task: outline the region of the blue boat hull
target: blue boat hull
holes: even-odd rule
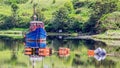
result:
[[[46,35],[47,37],[46,31],[42,28],[38,28],[34,31],[32,31],[26,34],[25,42],[26,46],[26,47],[35,48],[45,48],[46,46]],[[44,40],[42,41],[39,40]]]

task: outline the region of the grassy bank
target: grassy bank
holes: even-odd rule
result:
[[[25,30],[24,29],[20,29],[19,31],[19,27],[18,29],[6,30],[4,30],[0,31],[0,36],[5,36],[15,38],[23,38],[24,33],[25,35]],[[58,35],[63,36],[74,36],[72,37],[78,36],[78,33],[63,33],[51,32],[47,32],[47,36],[60,36]],[[26,28],[26,30],[27,30],[27,29]]]
[[[19,30],[2,30],[4,31],[0,31],[0,36],[5,36],[15,38],[23,38],[23,31],[21,30],[17,31]]]
[[[120,30],[110,30],[106,31],[106,32],[102,34],[95,35],[91,36],[95,39],[104,40],[120,40]]]
[[[120,40],[120,30],[109,30],[104,33],[95,35],[92,35],[92,38],[96,40]],[[0,31],[0,36],[5,36],[14,37],[18,38],[23,37],[24,31],[28,29],[24,29],[16,28],[14,29],[8,30],[4,30]],[[58,33],[52,32],[54,33],[50,32],[47,32],[47,35],[50,36],[55,36],[59,35],[66,36],[70,36],[77,37],[78,35],[78,33]]]
[[[101,41],[106,43],[106,45],[113,46],[120,46],[119,44],[120,42],[120,30],[110,30],[106,31],[106,32],[102,34],[94,35],[92,37],[94,40]]]

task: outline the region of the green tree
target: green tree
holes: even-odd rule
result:
[[[14,28],[18,23],[18,13],[17,15],[18,6],[16,4],[12,4],[11,7],[12,11],[11,9],[12,13],[12,15],[5,18],[2,24],[1,25],[1,29],[7,29]]]
[[[17,4],[22,4],[28,2],[28,0],[3,0],[4,3],[10,5],[14,3]]]
[[[13,3],[11,6],[12,10],[12,16],[13,18],[11,23],[15,24],[14,25],[13,27],[15,27],[18,23],[18,12],[16,11],[20,8],[17,6],[18,5]]]
[[[63,7],[61,8],[57,11],[54,13],[53,14],[52,25],[55,31],[60,30],[58,29],[62,29],[64,31],[68,28],[69,24],[68,26],[69,22],[68,24],[69,15],[68,17],[69,12],[68,12],[67,8]]]
[[[54,1],[51,3],[55,4],[56,2],[56,0],[52,0]]]
[[[104,16],[100,19],[101,25],[101,29],[109,30],[110,29],[120,29],[120,22],[119,24],[120,20],[120,12],[114,12],[109,14],[108,14]]]
[[[83,28],[83,22],[82,22],[79,20],[73,17],[72,16],[69,20],[68,32],[82,32]]]
[[[10,5],[14,3],[17,3],[17,0],[4,0],[4,3]]]
[[[43,21],[45,21],[45,17],[43,13],[39,8],[38,10],[37,8],[36,13],[38,20],[45,22]]]
[[[17,4],[23,4],[29,1],[27,0],[16,0]]]
[[[83,27],[83,23],[79,21],[74,21],[74,24],[72,26],[72,30],[75,32],[82,32]]]
[[[77,0],[73,0],[72,3],[73,3],[73,7],[76,9],[84,6],[85,4],[85,0],[84,2]]]
[[[5,18],[4,22],[0,25],[0,28],[3,29],[9,29],[13,27],[14,25],[14,23],[12,23],[13,19],[12,21],[13,17],[12,16],[8,16],[10,17]]]
[[[18,9],[18,8],[17,4],[13,3],[11,6],[13,13],[15,13],[15,15],[17,11]]]
[[[68,10],[70,14],[71,13],[74,11],[73,4],[71,2],[67,2],[64,4],[64,8],[65,6]]]
[[[111,2],[107,1],[109,2],[101,2],[97,1],[96,3],[91,6],[91,7],[93,11],[89,20],[86,24],[85,22],[85,31],[88,32],[97,33],[101,32],[99,30],[100,24],[100,22],[99,21],[102,16],[106,14],[111,13],[117,10],[117,6],[116,2],[111,1],[113,2],[109,1]],[[99,31],[99,32],[98,32],[98,31]]]

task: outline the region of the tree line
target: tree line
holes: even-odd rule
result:
[[[105,32],[106,30],[115,29],[120,29],[120,25],[119,21],[120,15],[119,8],[119,1],[115,0],[106,0],[88,1],[87,0],[85,1],[74,0],[69,2],[68,2],[64,4],[64,5],[54,12],[52,14],[52,18],[50,19],[45,19],[45,17],[43,11],[40,9],[36,9],[36,15],[38,16],[38,20],[45,22],[45,25],[46,31],[51,32],[59,32],[57,31],[62,30],[64,32],[80,32],[93,33],[93,34]],[[11,10],[12,12],[11,16],[8,17],[3,15],[0,15],[0,27],[1,31],[2,29],[19,28],[28,28],[29,26],[29,21],[30,21],[32,17],[28,18],[23,18],[18,15],[18,11],[19,7],[18,4],[25,3],[29,0],[21,0],[20,2],[17,0],[6,0],[4,3],[11,6]],[[80,7],[81,8],[86,8],[90,10],[89,14],[89,19],[87,21],[83,21],[77,17],[75,16],[82,14]],[[56,0],[53,0],[53,4],[57,3],[56,2]]]

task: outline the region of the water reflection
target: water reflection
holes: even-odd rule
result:
[[[55,49],[53,50],[58,50],[59,47],[67,47],[71,49],[71,53],[69,57],[65,58],[61,58],[56,55],[58,54],[53,54],[53,55],[49,57],[45,57],[43,60],[36,63],[36,67],[35,68],[45,67],[52,68],[71,68],[69,67],[78,68],[89,68],[87,67],[92,68],[119,68],[120,64],[120,56],[117,55],[120,53],[120,47],[118,46],[110,46],[105,43],[100,41],[90,40],[78,40],[80,39],[75,40],[75,39],[73,40],[59,39],[55,37],[48,37],[47,39],[47,43],[48,47]],[[4,38],[0,40],[0,68],[6,68],[11,67],[20,68],[20,67],[22,68],[27,67],[25,68],[29,68],[31,67],[31,63],[28,61],[30,60],[29,57],[25,56],[23,53],[24,47],[23,42],[24,41],[15,39],[9,38]],[[106,57],[106,59],[98,62],[97,60],[92,57],[88,57],[87,53],[88,49],[92,49],[93,50],[98,48],[99,47],[104,48],[107,52],[108,53],[113,54],[111,53],[116,53],[116,55],[111,57],[111,56]]]

